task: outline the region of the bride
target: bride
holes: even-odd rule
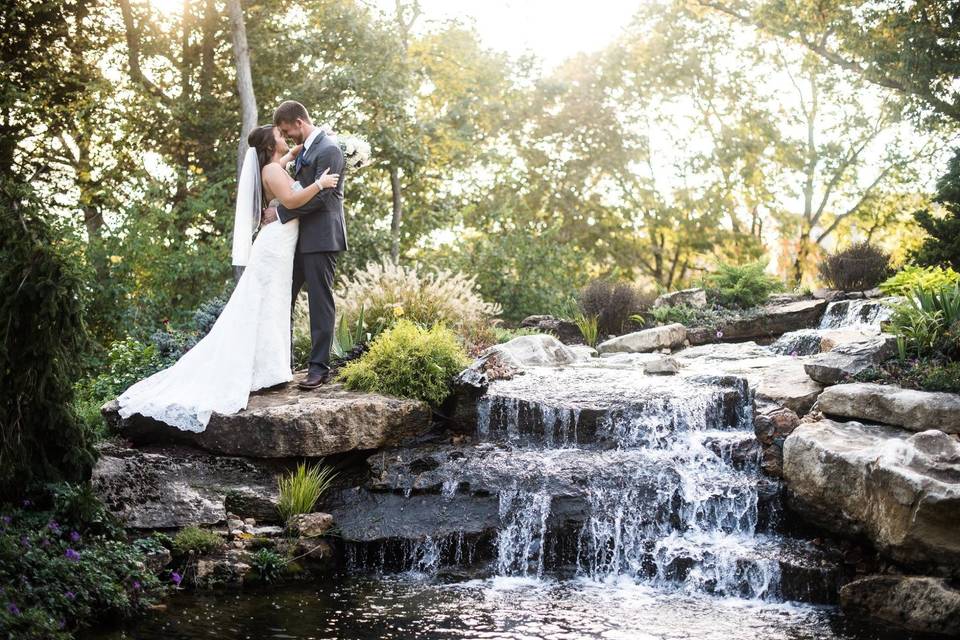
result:
[[[280,131],[272,125],[264,125],[251,132],[239,182],[233,245],[233,264],[246,267],[223,311],[209,333],[170,367],[134,384],[118,398],[120,416],[126,418],[138,413],[183,430],[198,432],[205,430],[212,413],[233,414],[246,407],[250,392],[292,380],[290,330],[293,265],[298,236],[298,221],[294,219],[284,224],[264,224],[253,243],[252,234],[259,224],[264,198],[272,207],[280,203],[291,210],[304,205],[320,191],[337,186],[339,175],[325,172],[314,183],[303,187],[289,176],[284,167],[297,156],[301,146],[289,149]]]

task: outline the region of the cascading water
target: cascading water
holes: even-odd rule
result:
[[[769,347],[773,352],[786,355],[812,355],[821,352],[821,342],[826,332],[842,329],[861,332],[867,336],[880,334],[883,321],[888,321],[892,314],[892,303],[896,302],[898,298],[883,298],[881,299],[858,299],[834,301],[829,303],[825,309],[818,328],[793,331],[784,334]]]
[[[511,380],[494,382],[479,404],[475,443],[404,449],[372,459],[375,490],[406,498],[400,509],[427,508],[403,522],[432,518],[435,529],[460,528],[455,535],[420,537],[415,544],[405,543],[401,568],[419,573],[463,565],[467,558],[487,557],[493,574],[508,577],[578,576],[601,582],[624,579],[672,591],[775,600],[781,597],[782,538],[773,532],[778,506],[776,489],[759,474],[758,449],[753,435],[752,394],[742,378],[726,376],[659,377],[624,368],[589,366],[576,368],[531,370]],[[470,522],[456,519],[466,500]],[[464,540],[470,540],[470,554],[463,551]]]

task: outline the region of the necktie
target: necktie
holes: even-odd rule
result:
[[[305,151],[305,148],[301,148],[301,150],[296,159],[295,168],[295,173],[299,173],[302,164]]]

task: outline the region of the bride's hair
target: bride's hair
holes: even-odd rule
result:
[[[263,125],[253,130],[248,136],[247,143],[256,150],[258,160],[261,170],[269,163],[273,156],[276,149],[276,141],[274,135],[274,125]]]

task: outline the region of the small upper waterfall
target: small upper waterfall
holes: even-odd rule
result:
[[[769,347],[776,353],[787,355],[812,355],[822,351],[822,342],[825,332],[841,329],[861,332],[866,335],[878,335],[881,331],[882,324],[892,316],[892,303],[896,302],[898,298],[882,298],[878,299],[853,299],[834,301],[827,305],[817,329],[807,329],[785,333]]]

